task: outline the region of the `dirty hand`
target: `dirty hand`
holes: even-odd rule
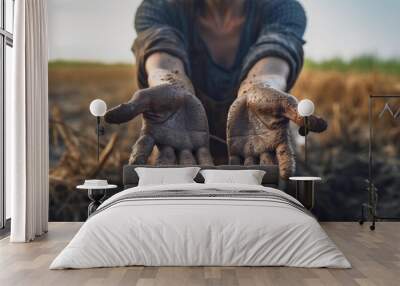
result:
[[[156,163],[161,165],[176,164],[191,164],[212,165],[213,161],[209,149],[209,136],[208,123],[205,111],[201,103],[196,97],[189,79],[180,73],[163,70],[158,70],[149,77],[149,82],[157,83],[148,88],[137,91],[129,101],[107,111],[105,121],[109,123],[119,124],[131,120],[141,113],[143,117],[142,130],[139,138],[133,146],[129,164],[145,164],[155,145],[160,150]]]
[[[297,111],[297,99],[290,95],[272,87],[267,84],[253,80],[246,80],[241,85],[237,98],[231,106],[228,114],[227,129],[227,138],[230,164],[241,164],[243,161],[245,165],[258,164],[264,165],[273,164],[279,164],[280,176],[284,179],[288,179],[294,171],[295,166],[294,153],[291,145],[291,141],[289,129],[289,120],[291,120],[301,127],[304,127],[304,118],[299,115]],[[322,119],[315,116],[310,116],[308,123],[308,130],[315,132],[323,132],[327,127],[327,123]]]

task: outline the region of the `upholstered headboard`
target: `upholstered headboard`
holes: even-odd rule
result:
[[[240,165],[221,165],[217,166],[198,166],[204,169],[214,169],[237,170],[256,169],[260,170],[264,170],[266,173],[263,178],[262,183],[264,186],[273,187],[277,188],[279,184],[279,171],[277,165],[267,165],[263,166],[259,165],[244,166]],[[123,179],[124,189],[137,186],[139,178],[135,170],[136,167],[160,167],[167,168],[188,167],[186,166],[175,165],[167,166],[161,166],[139,165],[125,165],[123,169]],[[199,173],[195,179],[196,182],[200,183],[204,182],[204,178]]]

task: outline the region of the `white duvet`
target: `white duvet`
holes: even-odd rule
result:
[[[260,186],[231,184],[193,184],[137,187],[125,190],[111,197],[100,206],[101,211],[88,219],[72,240],[51,264],[49,269],[105,267],[136,265],[155,266],[281,266],[349,268],[350,264],[341,252],[326,234],[314,217],[288,204],[254,198],[237,198],[233,197],[219,198],[210,197],[158,198],[115,202],[119,199],[134,192],[178,190],[192,190],[205,191],[211,188],[219,191],[260,190],[281,196],[298,203],[295,199],[279,190]]]

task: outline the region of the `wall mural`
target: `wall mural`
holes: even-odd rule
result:
[[[306,15],[301,5],[295,1],[233,1],[221,29],[215,29],[216,19],[213,12],[226,8],[222,1],[124,1],[117,7],[108,1],[98,1],[98,10],[91,9],[92,1],[79,4],[66,0],[60,4],[53,1],[49,4],[50,38],[49,88],[50,111],[50,220],[60,221],[85,220],[88,202],[87,192],[76,190],[76,186],[90,178],[103,178],[114,184],[122,185],[122,167],[126,164],[248,164],[278,164],[281,178],[284,182],[291,175],[311,174],[322,177],[324,181],[318,185],[316,205],[313,211],[321,220],[357,220],[360,215],[360,206],[366,200],[365,181],[368,177],[368,99],[371,92],[400,92],[400,64],[388,66],[389,62],[370,56],[361,56],[346,62],[339,59],[316,62],[303,55]],[[376,150],[375,178],[383,189],[380,211],[392,216],[400,216],[400,211],[392,202],[398,200],[400,157],[400,112],[390,103],[374,106],[379,117],[392,116],[392,120],[384,119],[385,125],[376,130],[374,140],[386,147]],[[89,113],[89,103],[98,97],[107,103],[108,110],[103,119],[104,135],[100,137],[100,152],[97,158],[96,118]],[[297,112],[297,102],[305,97],[314,101],[316,112],[308,120],[309,131],[307,165],[304,161],[304,118]],[[108,33],[106,38],[94,19],[105,19],[99,25]],[[75,23],[67,27],[62,24],[69,19]],[[119,31],[107,30],[110,24]]]

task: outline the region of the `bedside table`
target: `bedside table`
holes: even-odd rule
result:
[[[296,182],[296,196],[295,194],[296,199],[300,201],[308,210],[311,210],[314,206],[315,199],[314,195],[315,189],[315,182],[323,180],[319,177],[307,177],[297,176],[295,177],[290,177],[289,179]]]
[[[103,201],[106,195],[106,190],[111,189],[117,188],[117,185],[109,185],[111,184],[99,186],[91,185],[83,184],[85,185],[80,185],[76,187],[77,189],[82,190],[87,190],[88,192],[88,196],[91,201],[91,202],[88,207],[88,217],[98,208]]]

